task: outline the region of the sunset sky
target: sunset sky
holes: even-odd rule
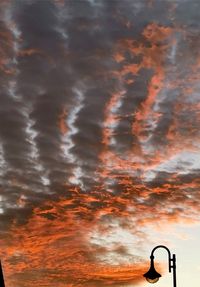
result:
[[[142,276],[148,269],[151,250],[157,245],[166,245],[177,257],[177,287],[199,287],[200,271],[200,98],[200,0],[0,0],[0,226],[0,255],[7,287],[152,287]],[[154,253],[158,271],[163,275],[155,287],[172,287],[172,274],[168,273],[167,251],[159,249]]]

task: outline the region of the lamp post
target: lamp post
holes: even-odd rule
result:
[[[147,272],[143,275],[146,279],[148,282],[152,283],[156,283],[159,279],[162,276],[155,270],[154,263],[154,255],[153,255],[155,250],[159,248],[163,248],[168,251],[169,267],[169,272],[173,271],[173,287],[176,287],[176,257],[174,253],[171,257],[171,255],[170,251],[166,246],[162,245],[158,245],[152,250],[150,258],[150,268],[148,272]]]
[[[0,285],[1,287],[5,287],[4,281],[3,272],[1,262],[0,260]]]

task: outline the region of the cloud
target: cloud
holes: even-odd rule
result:
[[[60,286],[116,286],[140,283],[140,276],[145,263],[136,251],[144,248],[148,237],[148,225],[158,229],[158,220],[165,226],[180,222],[193,223],[199,220],[199,71],[200,57],[199,53],[198,4],[194,1],[117,1],[33,1],[4,2],[0,3],[0,15],[2,20],[0,26],[1,45],[0,50],[1,97],[0,116],[0,213],[2,258],[5,262],[6,278],[11,286],[32,286],[36,281],[38,286],[47,286],[60,280]],[[133,251],[129,247],[129,242],[134,242]],[[118,266],[113,266],[113,261],[118,262]]]
[[[86,205],[78,205],[73,206],[79,199],[74,199],[62,200],[58,202],[46,202],[46,206],[34,209],[34,214],[27,223],[20,226],[13,225],[10,234],[6,234],[4,240],[1,239],[1,245],[5,247],[4,252],[4,267],[6,271],[6,281],[9,286],[14,286],[23,280],[22,286],[31,286],[36,272],[38,274],[35,279],[39,285],[51,284],[56,280],[61,287],[65,284],[72,284],[72,286],[94,286],[95,283],[98,287],[107,285],[114,286],[118,286],[121,284],[128,284],[141,281],[141,273],[145,268],[145,262],[133,256],[132,257],[136,262],[130,260],[127,264],[123,264],[123,266],[97,263],[95,255],[107,252],[107,250],[100,249],[91,244],[87,241],[88,231],[91,230],[94,221],[90,219],[90,211]],[[113,251],[120,255],[126,256],[126,252],[123,246],[117,246]]]

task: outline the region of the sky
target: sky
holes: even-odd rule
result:
[[[151,250],[158,245],[166,245],[177,257],[177,286],[199,286],[200,262],[199,244],[200,236],[200,84],[200,1],[195,0],[0,0],[0,221],[0,252],[6,287],[114,287],[140,287],[151,286],[142,276],[148,269]],[[172,286],[172,275],[168,271],[168,258],[165,250],[159,249],[155,252],[156,267],[162,278],[153,286],[162,287]]]

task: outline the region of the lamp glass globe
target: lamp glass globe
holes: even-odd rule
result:
[[[146,280],[150,283],[155,283],[159,280],[159,276],[158,278],[151,279],[146,277]]]

